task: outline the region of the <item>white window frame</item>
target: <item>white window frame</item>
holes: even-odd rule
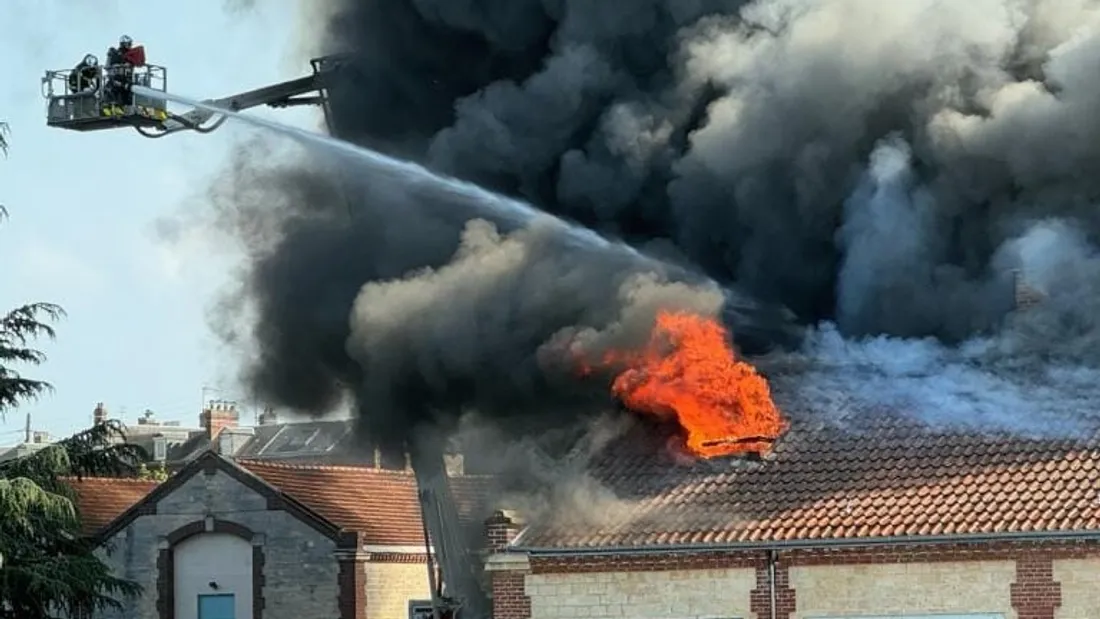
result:
[[[167,441],[166,437],[153,437],[153,459],[158,462],[164,462],[167,458]]]

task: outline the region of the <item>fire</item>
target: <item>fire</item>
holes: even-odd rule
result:
[[[607,366],[627,367],[613,380],[612,391],[629,409],[663,417],[673,416],[686,433],[685,447],[693,455],[706,458],[765,451],[786,429],[787,425],[772,399],[768,383],[750,364],[738,359],[730,345],[727,330],[716,320],[689,313],[661,312],[646,346],[641,351],[608,353],[602,360]]]

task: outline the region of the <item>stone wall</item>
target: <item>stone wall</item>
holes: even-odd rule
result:
[[[743,569],[726,569],[578,574],[535,574],[527,578],[525,592],[530,599],[531,616],[541,619],[572,619],[582,617],[594,619],[662,619],[673,617],[682,619],[745,618],[750,616],[750,594],[756,583],[755,570]]]
[[[1060,604],[1055,613],[1055,619],[1094,619],[1100,616],[1100,558],[1083,558],[1059,560],[1053,563],[1052,577],[1054,581],[1060,584]]]
[[[163,552],[171,546],[170,535],[189,526],[212,530],[216,521],[221,533],[229,529],[249,532],[260,572],[256,604],[260,609],[252,619],[290,619],[339,617],[338,567],[335,555],[336,544],[327,536],[286,511],[272,507],[266,498],[218,468],[199,472],[161,499],[150,512],[140,515],[107,541],[115,550],[106,559],[117,573],[142,585],[146,591],[122,612],[105,615],[103,619],[120,619],[134,617],[158,618],[168,615],[162,609],[172,568],[164,564]]]
[[[366,564],[366,617],[371,618],[399,618],[408,616],[408,605],[410,600],[431,600],[426,560],[412,562],[385,562],[371,561]]]
[[[1008,619],[1015,616],[1010,597],[1010,585],[1014,581],[1016,566],[1014,561],[976,561],[968,562],[907,563],[790,567],[789,582],[797,597],[797,608],[790,619],[804,619],[822,616],[855,616],[868,615],[885,616],[911,614],[939,614],[998,613]]]

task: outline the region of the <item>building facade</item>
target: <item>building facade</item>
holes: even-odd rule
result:
[[[880,419],[863,422],[864,433],[797,426],[761,461],[734,460],[685,463],[663,455],[643,436],[626,437],[597,457],[590,470],[615,495],[620,516],[604,521],[559,515],[552,521],[523,524],[501,512],[491,522],[490,540],[496,550],[487,565],[493,583],[494,619],[1060,619],[1100,618],[1100,452],[1095,437],[1076,441],[1048,441],[932,431],[896,420]]]
[[[103,555],[116,574],[141,584],[145,593],[105,619],[144,617],[162,619],[274,619],[408,617],[411,608],[430,599],[426,552],[414,477],[406,472],[365,468],[283,464],[260,461],[234,461],[208,450],[166,481],[143,489],[142,482],[131,480],[74,480],[82,513],[103,545]],[[470,516],[476,502],[477,480],[455,479],[455,488]],[[108,519],[104,488],[113,488],[119,513]]]

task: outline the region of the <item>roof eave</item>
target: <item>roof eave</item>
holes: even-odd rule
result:
[[[142,498],[111,521],[87,536],[98,545],[102,545],[139,517],[146,514],[146,505],[154,505],[207,467],[222,471],[266,498],[265,490],[284,503],[289,513],[338,543],[346,532],[337,525],[272,484],[236,463],[212,450],[208,449],[201,452],[177,472],[158,484]]]
[[[923,536],[889,536],[870,538],[771,540],[713,544],[670,544],[635,546],[597,546],[578,548],[527,547],[518,545],[509,546],[505,551],[547,557],[560,557],[606,555],[637,555],[703,553],[761,550],[828,549],[961,543],[967,544],[997,542],[1064,541],[1100,540],[1100,530],[1080,530],[1076,531],[1037,531]]]

